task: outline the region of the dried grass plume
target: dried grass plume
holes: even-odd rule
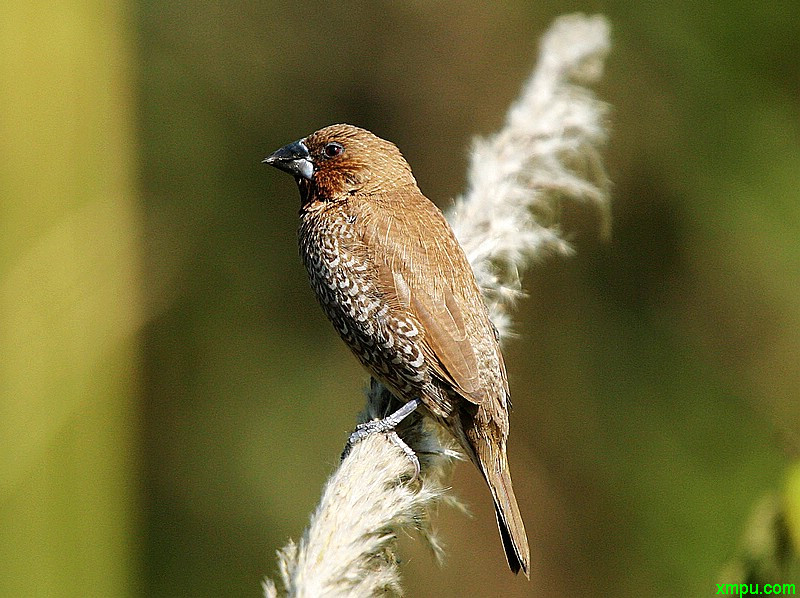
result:
[[[600,153],[607,137],[605,105],[585,86],[599,80],[610,45],[608,23],[604,17],[575,14],[558,18],[542,39],[538,64],[510,110],[503,128],[490,138],[475,140],[468,176],[468,189],[450,211],[449,220],[468,257],[502,339],[510,335],[513,303],[523,295],[521,273],[544,252],[569,253],[569,246],[557,229],[561,202],[590,202],[598,207],[605,230],[609,221],[608,183]],[[272,580],[264,581],[264,597],[312,598],[402,596],[396,553],[396,535],[402,530],[415,530],[428,542],[438,559],[442,552],[429,527],[429,511],[442,500],[453,501],[444,491],[455,453],[446,435],[426,418],[414,413],[396,431],[420,458],[421,475],[413,480],[414,466],[388,435],[375,434],[356,444],[327,482],[321,499],[299,543],[290,542],[278,552],[281,592]],[[372,380],[361,422],[388,414],[397,407],[396,400],[384,387]]]
[[[507,332],[514,302],[523,295],[521,273],[536,259],[548,252],[569,253],[571,248],[559,232],[558,221],[561,202],[588,202],[596,205],[600,213],[603,234],[607,234],[610,224],[609,186],[600,151],[607,138],[606,107],[585,85],[598,81],[602,73],[604,60],[610,48],[609,25],[604,17],[573,14],[557,19],[542,39],[539,60],[521,95],[509,110],[504,127],[492,137],[475,139],[468,171],[468,190],[451,209],[449,221],[471,264],[497,327],[502,335]]]

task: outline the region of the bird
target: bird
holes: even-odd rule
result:
[[[409,164],[394,144],[352,124],[333,124],[273,152],[263,162],[293,175],[300,193],[299,250],[313,290],[324,312],[361,364],[411,410],[421,404],[422,411],[447,429],[481,472],[491,492],[502,543],[510,569],[529,578],[530,553],[527,536],[512,485],[506,451],[509,428],[509,387],[498,335],[465,254],[440,209],[420,191]]]

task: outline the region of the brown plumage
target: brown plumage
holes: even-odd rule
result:
[[[299,247],[312,286],[324,310],[347,345],[370,372],[404,402],[418,398],[431,416],[448,428],[485,477],[494,500],[500,532],[510,568],[529,575],[529,547],[512,486],[506,455],[509,395],[505,369],[496,334],[467,259],[439,209],[421,193],[407,163],[395,145],[359,128],[343,124],[328,126],[273,153],[264,161],[295,176],[301,195]]]

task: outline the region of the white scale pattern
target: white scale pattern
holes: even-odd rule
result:
[[[370,273],[367,261],[349,250],[356,242],[353,226],[344,212],[328,208],[327,214],[311,211],[303,213],[299,234],[301,256],[308,272],[310,284],[327,316],[332,322],[342,338],[361,362],[370,370],[403,393],[411,394],[430,383],[430,377],[423,354],[417,343],[419,331],[414,321],[393,315],[376,287],[374,273]]]

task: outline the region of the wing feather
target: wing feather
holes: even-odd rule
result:
[[[369,246],[375,248],[374,261],[382,288],[387,291],[389,304],[412,315],[422,329],[420,342],[423,354],[433,374],[470,402],[481,405],[486,399],[486,391],[482,388],[478,360],[472,341],[475,317],[470,315],[468,310],[475,309],[458,286],[464,282],[458,279],[458,268],[467,264],[462,251],[450,232],[440,211],[416,190],[419,197],[392,198],[396,201],[416,201],[415,209],[399,211],[380,209],[380,222],[376,213],[371,217]],[[396,233],[391,239],[386,233],[391,229]],[[398,239],[406,239],[408,243],[398,243]]]
[[[443,300],[436,301],[422,289],[412,290],[412,307],[415,315],[425,331],[423,342],[423,351],[435,373],[451,384],[458,393],[474,403],[482,403],[482,398],[477,359],[468,335],[465,329],[460,309],[449,285],[445,285],[443,289],[444,295]]]

